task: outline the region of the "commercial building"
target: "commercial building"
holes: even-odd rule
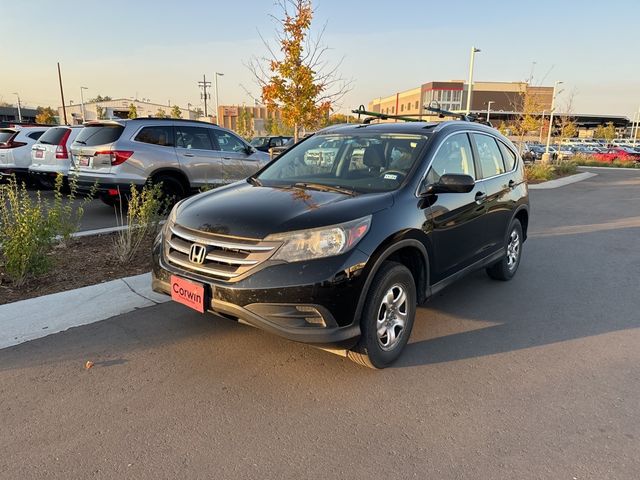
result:
[[[18,107],[8,106],[2,106],[0,109],[0,125],[3,125],[17,123],[19,122],[19,118],[21,117],[23,123],[34,123],[37,113],[37,109],[33,108],[23,107],[20,110],[20,116],[18,113]]]
[[[370,101],[368,106],[370,111],[396,115],[410,114],[423,115],[426,120],[432,115],[424,110],[424,106],[432,105],[437,103],[441,109],[456,112],[462,112],[466,107],[468,86],[464,81],[458,80],[451,81],[435,81],[427,83],[415,88]],[[523,102],[526,95],[530,95],[542,111],[550,111],[554,87],[534,86],[529,85],[525,82],[473,82],[471,111],[475,113],[485,113],[490,104],[491,112],[521,112],[523,108]]]
[[[138,117],[155,117],[159,116],[159,112],[164,112],[165,117],[170,117],[173,106],[154,103],[134,99],[120,98],[106,101],[84,103],[84,105],[72,103],[66,106],[67,123],[72,124],[83,124],[83,107],[84,109],[84,121],[96,120],[100,118],[108,119],[121,118],[126,119],[128,117],[131,104],[135,106]],[[189,109],[180,108],[181,118],[195,120],[197,116],[196,112]],[[63,107],[58,107],[60,123],[64,123],[64,116]]]
[[[217,124],[225,128],[236,131],[238,130],[238,121],[241,114],[248,114],[251,124],[251,129],[254,135],[265,135],[269,133],[268,125],[268,121],[279,122],[281,118],[280,110],[276,109],[272,110],[262,105],[249,106],[241,105],[220,105],[218,108],[218,114],[215,120]]]

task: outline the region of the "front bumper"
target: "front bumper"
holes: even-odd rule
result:
[[[254,273],[235,283],[212,280],[167,263],[164,258],[161,242],[156,241],[153,252],[152,289],[158,293],[171,294],[171,276],[176,275],[205,285],[205,307],[207,311],[235,319],[294,341],[330,348],[349,348],[354,345],[360,335],[359,319],[355,318],[357,308],[365,282],[364,267],[368,259],[366,255],[356,249],[341,256],[306,262],[265,264]]]

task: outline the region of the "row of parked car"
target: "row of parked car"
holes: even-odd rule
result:
[[[549,151],[552,159],[568,159],[577,154],[589,155],[593,156],[597,159],[602,158],[607,160],[611,158],[626,161],[640,161],[640,146],[636,146],[630,142],[629,144],[619,142],[607,144],[598,142],[564,143],[549,146]],[[525,143],[520,146],[524,162],[533,162],[541,160],[543,155],[546,151],[546,145],[539,143]]]
[[[161,183],[166,195],[181,198],[206,186],[216,186],[244,178],[254,173],[271,159],[269,151],[286,149],[292,141],[291,137],[259,137],[250,144],[233,132],[209,123],[185,120],[142,118],[130,120],[113,120],[95,121],[76,126],[14,126],[0,129],[0,175],[15,175],[32,180],[43,188],[50,188],[60,173],[66,180],[70,174],[77,174],[80,191],[88,190],[97,182],[99,197],[110,206],[118,202],[121,193],[127,193],[131,184],[142,185],[149,180]]]

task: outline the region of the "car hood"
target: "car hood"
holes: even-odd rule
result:
[[[389,207],[393,204],[393,194],[389,192],[353,196],[339,193],[296,188],[280,188],[252,185],[245,182],[240,182],[197,195],[186,200],[180,205],[177,214],[176,223],[187,228],[213,233],[250,238],[261,239],[270,234],[326,226],[348,221],[363,217]]]

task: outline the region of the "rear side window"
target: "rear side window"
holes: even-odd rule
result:
[[[502,155],[495,139],[491,136],[479,134],[472,134],[478,151],[478,158],[481,168],[482,178],[488,178],[505,172],[505,169]]]
[[[514,169],[517,161],[517,157],[515,153],[511,149],[501,142],[498,142],[500,148],[502,152],[506,169],[506,171],[510,171]]]
[[[162,146],[173,146],[172,131],[173,130],[171,126],[152,126],[148,127],[143,127],[134,139],[135,141]]]
[[[120,125],[88,125],[82,128],[81,132],[78,135],[74,143],[78,143],[82,145],[93,146],[102,145],[112,143],[118,140],[124,130],[124,127]]]
[[[5,143],[9,141],[15,134],[15,132],[11,130],[0,130],[0,143]]]
[[[42,136],[44,132],[43,131],[39,131],[37,132],[33,132],[27,135],[27,137],[33,139],[33,140],[37,140]]]
[[[215,150],[209,132],[210,129],[202,127],[180,126],[176,128],[176,146],[181,148],[207,150]]]
[[[69,129],[65,128],[58,127],[54,128],[51,128],[42,135],[39,140],[41,144],[54,145],[58,145],[65,134]]]

